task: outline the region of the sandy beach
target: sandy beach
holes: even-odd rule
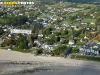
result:
[[[20,75],[14,72],[17,72],[22,71],[26,69],[28,70],[32,70],[33,72],[33,68],[35,68],[40,67],[38,68],[44,67],[41,69],[46,68],[47,70],[47,67],[49,71],[49,69],[51,70],[52,68],[53,72],[52,70],[52,75],[62,75],[60,74],[65,75],[67,71],[68,75],[77,75],[77,73],[81,73],[81,71],[85,73],[81,74],[82,75],[95,75],[94,71],[95,73],[96,71],[96,75],[99,75],[100,73],[100,64],[99,62],[87,61],[79,60],[75,60],[67,58],[55,57],[50,57],[38,56],[34,56],[34,54],[28,53],[23,53],[15,51],[10,51],[2,49],[0,49],[0,75],[2,74],[3,75],[5,74],[10,75],[14,73],[17,75]],[[33,75],[40,75],[42,74],[40,73],[44,73],[41,75],[47,75],[51,71],[46,72],[48,71],[44,72],[46,71],[39,71],[41,72],[37,72]],[[28,74],[24,73],[26,74],[20,74],[23,75],[31,75],[31,72],[30,74],[26,73]],[[83,70],[82,69],[86,70],[86,74]],[[71,74],[72,73],[72,69],[75,73]],[[12,62],[16,62],[16,64],[14,63]],[[59,71],[55,71],[57,70],[59,69]],[[62,68],[62,72],[61,70]]]

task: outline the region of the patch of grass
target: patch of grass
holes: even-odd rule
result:
[[[81,21],[83,22],[90,22],[88,23],[92,22],[95,22],[96,20],[97,19],[86,18]]]
[[[13,48],[13,51],[16,51],[26,53],[32,53],[32,50],[28,50],[28,49],[23,50],[18,48]]]
[[[78,14],[78,12],[75,12],[71,13],[72,16],[74,16]]]
[[[46,14],[40,14],[39,17],[41,17],[41,18],[50,16],[50,14],[48,13]]]
[[[89,56],[77,55],[72,55],[71,58],[72,59],[85,60],[91,61],[95,61],[100,62],[100,58],[98,57]]]
[[[85,13],[90,11],[90,9],[86,9],[79,12],[85,12]]]
[[[84,45],[85,43],[86,42],[81,42],[79,41],[75,44],[78,45]]]
[[[79,6],[86,7],[96,7],[98,5],[92,4],[81,4],[80,6],[80,4],[77,6],[81,7]]]
[[[96,28],[96,25],[90,25],[87,27],[92,28]]]
[[[0,18],[0,22],[5,23],[9,22],[9,20],[5,18]]]
[[[63,24],[71,24],[73,22],[69,19],[64,21],[63,20]]]

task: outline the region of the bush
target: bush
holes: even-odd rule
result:
[[[28,49],[25,50],[17,48],[13,48],[13,51],[17,51],[25,53],[31,53],[33,51],[31,50],[26,50]]]
[[[72,48],[72,53],[79,53],[79,50],[75,48],[73,50]]]

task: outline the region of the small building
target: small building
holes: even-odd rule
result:
[[[41,47],[44,49],[54,50],[53,49],[54,45],[47,45],[45,44]]]
[[[75,44],[75,41],[73,40],[69,40],[69,45],[71,45]]]
[[[39,46],[43,45],[42,44],[42,42],[38,40],[34,40],[34,44],[35,43]]]
[[[43,34],[38,34],[39,37],[43,37]]]
[[[99,55],[99,49],[96,47],[80,47],[79,50],[82,56],[83,55],[87,55],[88,54],[89,55],[94,54]]]

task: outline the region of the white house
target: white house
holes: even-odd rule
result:
[[[75,41],[73,40],[69,40],[69,45],[71,45],[75,44]]]
[[[34,44],[35,43],[39,46],[43,45],[42,44],[39,40],[34,40]]]
[[[43,34],[38,34],[39,37],[43,37]]]

